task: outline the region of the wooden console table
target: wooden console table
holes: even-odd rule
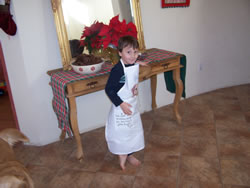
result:
[[[156,96],[157,74],[159,74],[168,71],[173,71],[173,78],[175,85],[176,91],[175,95],[173,108],[176,119],[179,124],[181,123],[181,117],[179,113],[178,108],[179,102],[182,95],[183,89],[183,84],[180,78],[180,69],[182,66],[180,63],[180,58],[184,55],[176,53],[163,50],[155,49],[149,49],[146,53],[151,54],[149,59],[145,59],[151,62],[146,66],[140,66],[139,80],[142,81],[150,78],[151,82],[152,102],[152,109],[157,109],[156,100]],[[76,158],[81,162],[83,158],[83,150],[79,131],[77,118],[76,97],[80,96],[94,92],[104,89],[108,78],[110,69],[105,73],[84,79],[75,80],[65,84],[66,88],[63,92],[65,92],[65,95],[68,100],[69,108],[69,116],[71,128],[75,137],[77,145],[77,151]],[[53,78],[53,75],[64,71],[61,69],[46,72]],[[60,138],[62,141],[65,137],[66,131],[63,128]],[[165,57],[161,57],[161,53],[170,53]],[[160,52],[160,56],[154,56],[155,52]],[[60,80],[64,81],[64,77],[61,77]]]

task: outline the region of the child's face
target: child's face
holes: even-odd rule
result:
[[[132,46],[128,46],[124,48],[123,48],[122,52],[119,52],[120,57],[121,55],[121,59],[122,59],[124,64],[134,64],[139,54],[139,53],[138,49],[133,49],[133,47]]]

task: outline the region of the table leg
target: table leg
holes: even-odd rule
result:
[[[157,107],[156,102],[156,91],[157,79],[157,75],[154,75],[150,77],[151,81],[151,88],[152,102],[152,108],[154,111]]]
[[[176,92],[174,100],[174,113],[177,120],[178,124],[182,124],[181,123],[182,120],[178,110],[178,106],[183,92],[183,84],[181,79],[180,78],[180,68],[178,69],[174,69],[173,72],[173,79],[175,83]]]
[[[70,115],[70,119],[71,125],[73,132],[74,135],[76,140],[77,146],[77,152],[76,156],[79,161],[82,162],[83,158],[83,151],[80,135],[78,126],[77,117],[77,111],[75,97],[69,97],[69,101]]]
[[[66,131],[64,130],[63,129],[60,136],[60,140],[63,142],[66,136]]]

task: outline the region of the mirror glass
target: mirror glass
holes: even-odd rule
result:
[[[131,10],[131,6],[130,0],[62,0],[62,6],[63,14],[67,32],[68,38],[70,40],[77,39],[79,40],[82,34],[83,30],[85,26],[89,26],[96,21],[102,22],[105,24],[109,24],[109,20],[114,16],[118,15],[121,22],[124,18],[127,23],[134,22]]]
[[[140,50],[144,50],[145,48],[143,32],[142,28],[141,19],[139,0],[51,0],[52,5],[59,44],[61,53],[63,69],[65,70],[71,68],[70,63],[72,60],[72,56],[75,57],[74,53],[76,49],[79,49],[79,47],[73,48],[79,44],[75,44],[76,40],[80,40],[83,31],[85,26],[89,26],[96,21],[101,22],[105,24],[109,24],[110,19],[115,16],[119,15],[120,22],[124,19],[126,20],[126,23],[133,22],[136,26],[138,33],[138,39]]]

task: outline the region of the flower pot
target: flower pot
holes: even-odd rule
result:
[[[105,48],[107,49],[93,49],[91,54],[93,54],[95,56],[103,58],[106,61],[110,61],[113,65],[117,63],[118,63],[118,62],[120,58],[118,54],[118,50],[114,48],[110,47]]]

